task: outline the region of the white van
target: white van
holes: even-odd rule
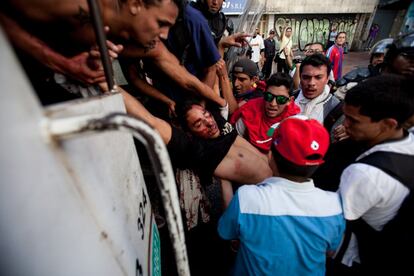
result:
[[[161,138],[144,123],[125,116],[125,109],[121,95],[116,93],[52,105],[44,109],[39,102],[0,27],[0,110],[1,116],[0,153],[0,244],[1,252],[0,275],[73,275],[161,275],[160,250],[160,239],[133,140],[132,133],[145,144],[154,158],[155,173],[158,178],[170,233],[175,253],[179,275],[189,275],[186,251],[176,188],[168,156]],[[111,113],[119,113],[108,117]]]

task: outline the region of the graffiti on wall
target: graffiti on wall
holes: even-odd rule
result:
[[[294,47],[298,47],[302,50],[307,43],[315,42],[319,42],[326,46],[329,36],[331,30],[335,27],[338,32],[342,32],[343,31],[347,33],[347,41],[350,46],[354,37],[358,21],[353,17],[349,17],[345,18],[341,17],[321,18],[317,18],[313,16],[286,16],[277,16],[275,23],[275,29],[279,37],[280,37],[284,29],[288,26],[292,26],[292,42]]]

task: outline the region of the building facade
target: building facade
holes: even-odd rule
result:
[[[245,31],[251,31],[249,24],[256,24],[265,38],[272,28],[279,36],[285,27],[291,26],[293,31],[293,46],[303,50],[304,45],[310,42],[320,42],[326,45],[331,30],[335,26],[337,31],[345,31],[347,34],[347,40],[349,45],[352,49],[356,49],[360,48],[366,38],[368,26],[372,25],[372,18],[376,11],[378,0],[306,0],[308,1],[301,0],[279,1],[275,0],[265,1],[264,9],[263,11],[251,7],[258,7],[258,3],[262,2],[265,0],[226,0],[223,5],[223,11],[237,24],[244,24]],[[238,13],[235,8],[239,11],[245,9],[244,13],[253,13],[262,12],[259,22],[240,22],[240,17],[242,13]],[[256,5],[251,3],[257,1]]]

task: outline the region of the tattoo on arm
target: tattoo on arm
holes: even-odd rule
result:
[[[87,24],[91,23],[91,19],[89,14],[85,9],[80,6],[79,7],[78,12],[74,17],[80,22],[81,26],[83,26]]]

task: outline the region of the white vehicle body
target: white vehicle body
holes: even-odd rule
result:
[[[121,95],[116,93],[98,97],[68,102],[44,108],[39,103],[8,42],[0,31],[0,106],[2,130],[0,136],[0,246],[1,250],[0,275],[9,275],[161,275],[159,234],[151,210],[151,206],[131,134],[117,131],[77,134],[62,139],[49,133],[52,123],[61,119],[83,116],[97,116],[114,112],[126,113]],[[168,220],[169,226],[176,225],[173,235],[179,238],[174,246],[182,254],[177,259],[183,261],[183,265],[178,264],[180,275],[188,275],[188,268],[179,210],[175,221]],[[179,208],[175,187],[169,191],[173,215]]]

